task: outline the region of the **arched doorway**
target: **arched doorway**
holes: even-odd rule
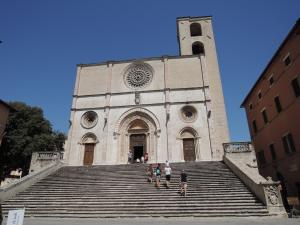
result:
[[[141,159],[141,157],[145,155],[147,151],[147,145],[146,140],[147,134],[149,130],[148,126],[144,121],[140,119],[135,119],[137,120],[132,121],[129,126],[128,133],[130,137],[130,144],[129,149],[131,149],[133,154],[133,159],[134,163],[137,159]]]
[[[190,129],[184,129],[181,133],[180,135],[182,140],[183,151],[183,155],[184,161],[194,161],[197,159],[196,148],[196,136],[194,131]]]
[[[160,128],[159,123],[157,119],[153,113],[146,109],[142,108],[133,108],[124,113],[119,119],[115,127],[114,137],[118,140],[118,156],[117,163],[127,163],[127,158],[129,150],[132,150],[134,160],[135,159],[139,158],[144,154],[148,152],[149,162],[153,162],[157,161],[157,139],[160,133]]]
[[[82,139],[82,143],[84,146],[83,164],[85,166],[89,166],[93,165],[94,157],[94,152],[95,146],[97,142],[97,138],[95,134],[91,133],[88,133],[84,135]]]

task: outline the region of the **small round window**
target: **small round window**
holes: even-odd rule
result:
[[[191,106],[184,106],[181,110],[181,117],[182,117],[184,121],[188,122],[192,122],[196,119],[197,113],[197,112],[195,108]]]
[[[90,128],[94,127],[97,123],[98,119],[98,116],[96,112],[92,111],[88,111],[84,113],[81,119],[81,125],[85,128]]]

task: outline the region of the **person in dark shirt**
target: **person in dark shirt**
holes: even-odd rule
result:
[[[180,176],[180,192],[182,196],[186,196],[187,186],[187,175],[183,169]]]
[[[158,164],[155,170],[156,180],[156,187],[159,188],[160,188],[160,184],[161,172],[160,164]]]

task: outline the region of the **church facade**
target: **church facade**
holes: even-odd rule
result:
[[[66,144],[64,157],[67,164],[75,166],[85,165],[124,164],[128,162],[128,153],[131,149],[134,161],[148,153],[149,162],[163,162],[167,160],[171,162],[222,160],[223,152],[222,144],[229,141],[228,127],[214,38],[211,17],[179,17],[177,21],[177,34],[180,51],[180,56],[166,56],[134,60],[112,61],[95,64],[77,64],[77,74],[70,119],[70,127]]]

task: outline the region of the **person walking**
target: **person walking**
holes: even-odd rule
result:
[[[182,196],[186,196],[187,188],[187,175],[185,171],[183,169],[180,176],[180,192]]]
[[[148,168],[147,166],[147,171],[146,172],[148,177],[147,181],[148,179],[148,182],[152,183],[153,181],[153,169],[152,164],[149,164]]]
[[[170,188],[170,183],[171,175],[171,171],[172,171],[170,166],[169,165],[165,167],[165,171],[166,181],[166,188]]]
[[[160,184],[161,172],[160,164],[158,164],[155,170],[156,180],[156,184],[155,184],[157,188],[160,188]]]

